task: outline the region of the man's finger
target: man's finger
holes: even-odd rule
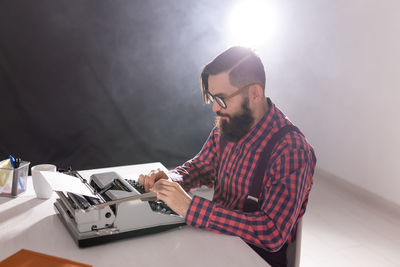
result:
[[[142,173],[140,176],[139,174],[138,182],[139,184],[143,184],[144,182],[144,176]]]
[[[148,176],[147,176],[145,180],[144,187],[145,185],[145,191],[148,192],[152,186],[152,181],[151,183],[152,178]]]

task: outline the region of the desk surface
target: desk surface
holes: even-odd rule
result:
[[[45,200],[37,199],[34,192],[30,177],[28,177],[28,187],[25,193],[16,198],[0,197],[0,261],[22,249],[27,249],[90,264],[96,267],[123,266],[238,266],[267,266],[265,262],[239,238],[210,232],[186,226],[165,232],[133,238],[87,248],[78,248],[74,241],[55,213],[53,204],[58,195],[53,194],[52,198]],[[79,172],[83,177],[88,179],[91,174],[106,171],[115,171],[123,178],[136,180],[139,174],[149,172],[150,170],[164,167],[159,163],[124,166],[91,170]]]

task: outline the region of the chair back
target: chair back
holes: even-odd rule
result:
[[[286,255],[287,255],[287,267],[299,267],[300,265],[301,244],[302,234],[302,222],[303,218],[302,217],[298,223],[296,233],[296,238],[294,242],[288,244]]]

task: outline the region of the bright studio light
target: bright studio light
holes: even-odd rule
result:
[[[263,44],[274,35],[276,28],[276,13],[270,1],[262,0],[244,0],[237,3],[237,4],[232,10],[228,18],[228,24],[230,28],[231,36],[235,44],[251,47],[256,47]]]

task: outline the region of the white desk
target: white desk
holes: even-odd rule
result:
[[[98,267],[151,266],[232,266],[268,266],[258,255],[239,238],[205,231],[186,226],[165,232],[128,239],[82,249],[77,246],[67,230],[57,216],[54,210],[53,204],[58,195],[53,194],[52,198],[45,200],[37,199],[34,193],[30,177],[28,177],[28,183],[27,192],[15,198],[0,197],[0,261],[13,254],[23,248],[82,262]],[[79,172],[83,177],[88,179],[91,174],[106,171],[115,171],[122,177],[128,179],[136,179],[140,173],[146,173],[153,169],[164,167],[159,163],[124,166],[84,171]]]

